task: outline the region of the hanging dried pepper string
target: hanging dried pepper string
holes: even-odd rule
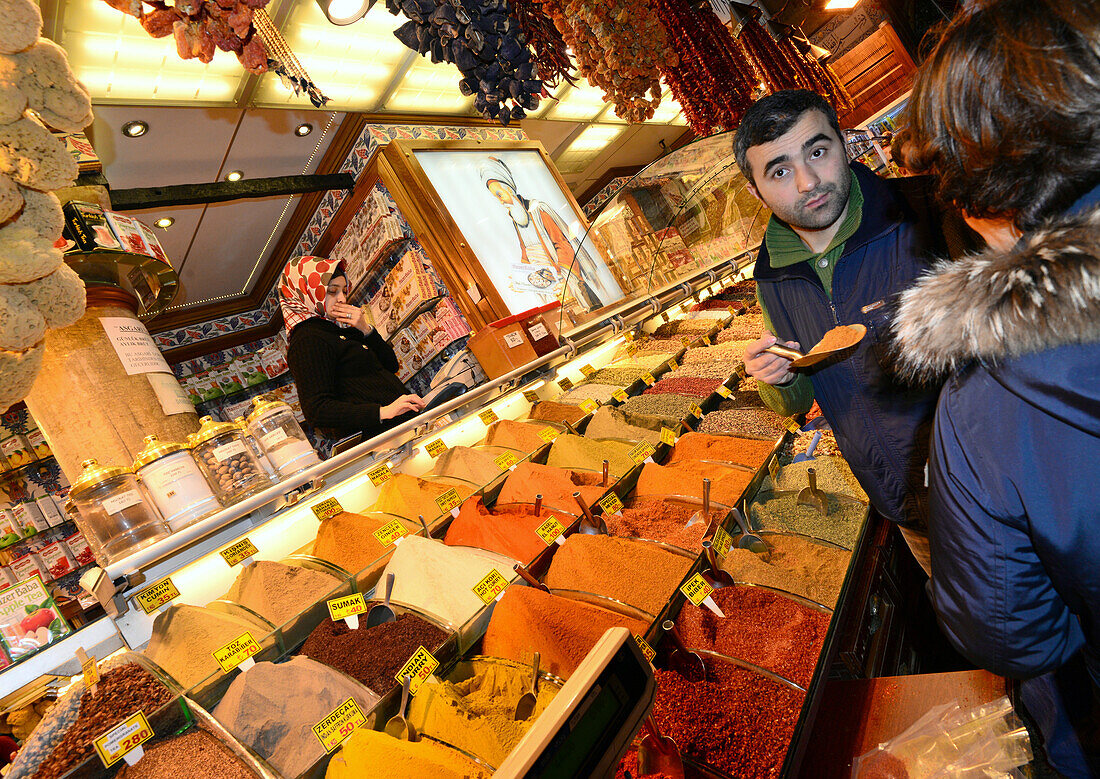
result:
[[[537,64],[539,76],[548,87],[557,87],[563,80],[573,86],[576,82],[572,75],[573,64],[569,57],[564,38],[553,22],[543,0],[512,0],[513,15],[526,35],[529,45],[534,52],[533,61]]]

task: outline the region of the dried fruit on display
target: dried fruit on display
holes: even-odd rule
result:
[[[481,114],[506,126],[525,117],[527,112],[537,109],[545,90],[527,43],[527,37],[514,17],[510,0],[386,0],[386,7],[393,14],[403,13],[410,20],[393,33],[405,45],[423,55],[429,55],[433,63],[452,62],[463,75],[458,87],[463,95],[474,95],[474,107]]]
[[[569,55],[563,36],[554,24],[547,7],[549,0],[511,0],[516,19],[527,37],[540,76],[546,86],[555,87],[564,81],[572,85],[576,83],[572,73],[574,67]]]
[[[576,60],[580,71],[592,85],[604,90],[606,101],[614,103],[616,115],[630,122],[642,122],[652,117],[661,100],[660,67],[667,65],[674,68],[679,62],[677,50],[669,46],[666,31],[649,0],[547,0],[546,6]]]

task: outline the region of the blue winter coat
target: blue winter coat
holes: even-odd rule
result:
[[[833,271],[831,301],[814,269],[805,262],[775,269],[771,266],[766,246],[762,246],[754,270],[758,294],[780,340],[797,341],[808,348],[838,324],[865,324],[869,333],[855,349],[808,369],[816,398],[846,460],[879,513],[896,522],[923,525],[926,514],[923,488],[928,436],[939,387],[912,387],[897,381],[889,364],[889,326],[897,297],[949,249],[942,228],[943,216],[933,203],[929,178],[881,179],[860,163],[852,162],[851,167],[865,196],[861,224],[846,245]]]
[[[1100,713],[1100,209],[1100,187],[1061,220],[1022,239],[1010,253],[989,252],[944,265],[905,294],[897,319],[898,348],[908,372],[922,376],[951,374],[940,396],[935,420],[930,465],[930,525],[934,605],[947,636],[970,660],[996,673],[1029,679],[1022,687],[1023,699],[1042,729],[1053,765],[1069,777],[1100,775],[1100,718],[1088,714],[1091,705]]]

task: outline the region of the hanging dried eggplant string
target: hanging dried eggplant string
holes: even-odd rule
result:
[[[305,93],[313,105],[319,108],[331,100],[323,94],[307,73],[263,8],[256,10],[253,17],[256,28],[256,32],[266,49],[268,58],[267,63],[268,68],[278,74],[283,84],[297,95]]]
[[[545,0],[545,6],[558,30],[575,57],[579,71],[593,85],[603,90],[607,101],[613,103],[616,115],[630,122],[642,122],[652,117],[661,100],[660,67],[675,67],[678,63],[677,53],[667,45],[666,31],[654,12],[649,0]]]
[[[563,81],[575,86],[576,82],[572,75],[573,65],[569,57],[565,42],[546,9],[543,0],[512,0],[513,15],[526,35],[529,45],[534,53],[532,60],[537,64],[538,75],[547,87],[556,87]]]

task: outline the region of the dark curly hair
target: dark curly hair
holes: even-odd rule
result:
[[[1100,3],[1057,0],[985,0],[962,10],[946,27],[917,74],[911,98],[901,121],[910,135],[903,164],[910,169],[937,175],[939,199],[979,218],[1010,218],[1021,230],[1031,230],[1048,217],[1060,213],[1100,181]]]

